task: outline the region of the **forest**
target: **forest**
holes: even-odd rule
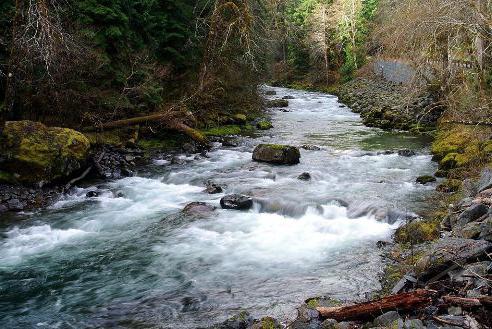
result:
[[[452,87],[463,83],[479,93],[479,98],[489,103],[487,94],[491,84],[490,57],[490,4],[485,0],[468,1],[434,0],[423,4],[417,1],[365,0],[344,0],[322,1],[314,0],[194,1],[46,1],[2,1],[0,64],[2,81],[0,87],[2,118],[27,118],[71,126],[96,126],[102,122],[157,112],[168,106],[180,104],[202,118],[205,112],[253,108],[258,106],[257,85],[266,82],[281,85],[326,89],[349,80],[375,56],[395,58],[412,62],[424,76],[429,69],[439,73],[427,84],[442,89],[447,102],[456,103],[461,94]],[[471,62],[473,67],[466,77],[456,76],[445,67],[455,61]],[[478,104],[461,104],[468,108]],[[432,66],[428,62],[440,63]]]

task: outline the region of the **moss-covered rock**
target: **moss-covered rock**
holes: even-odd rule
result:
[[[288,100],[284,99],[274,99],[276,100],[271,100],[267,101],[266,106],[266,107],[271,108],[282,108],[290,106]]]
[[[236,114],[232,116],[232,118],[234,123],[239,125],[243,125],[247,123],[247,116],[244,114]]]
[[[459,190],[462,184],[462,181],[457,179],[449,179],[437,186],[436,190],[440,192],[449,193],[455,192]]]
[[[236,125],[227,125],[225,126],[215,127],[208,129],[204,130],[203,133],[208,136],[224,136],[239,135],[242,131],[241,127]]]
[[[273,126],[271,122],[264,120],[262,120],[257,123],[256,127],[261,130],[267,130],[273,128]]]
[[[15,176],[20,183],[29,184],[42,184],[67,177],[82,168],[86,160],[90,146],[90,141],[82,134],[69,128],[47,127],[41,123],[29,121],[12,121],[6,123],[2,136],[2,152],[6,155],[6,160],[2,165],[2,170]]]
[[[411,245],[434,240],[439,238],[440,230],[440,222],[437,220],[416,220],[402,226],[396,230],[395,235],[395,241],[398,243],[407,244]]]
[[[281,329],[282,327],[282,325],[275,319],[271,317],[263,317],[262,319],[253,324],[252,329]]]
[[[417,183],[422,184],[424,185],[428,183],[435,182],[436,180],[437,179],[433,176],[427,175],[423,175],[425,176],[419,176],[416,180]]]
[[[300,152],[298,148],[291,146],[286,145],[270,144],[260,144],[254,149],[253,156],[253,160],[260,162],[265,162],[275,164],[284,164],[291,165],[299,163],[300,156]]]

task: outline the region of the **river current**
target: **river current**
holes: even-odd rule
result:
[[[378,277],[383,269],[381,252],[376,245],[376,241],[389,239],[401,220],[418,212],[434,187],[415,184],[416,177],[435,171],[425,139],[405,133],[392,133],[362,126],[360,117],[339,103],[336,97],[326,94],[267,87],[278,92],[273,98],[293,96],[286,111],[275,109],[270,112],[274,129],[239,139],[238,146],[222,146],[218,142],[206,157],[193,154],[181,156],[187,164],[171,164],[168,158],[155,159],[152,164],[140,169],[136,176],[76,189],[48,209],[31,213],[22,213],[0,222],[0,328],[188,328],[203,327],[223,320],[243,309],[256,316],[271,315],[281,319],[293,318],[296,307],[309,297],[325,295],[344,300],[361,298],[379,288]],[[258,143],[271,143],[318,146],[318,150],[301,149],[301,164],[293,166],[275,166],[251,161],[252,150]],[[186,204],[196,201],[208,202],[219,207],[219,199],[230,192],[254,196],[254,208],[248,211],[218,210],[208,218],[189,218],[177,215]],[[212,195],[204,193],[204,184],[208,179],[224,187],[224,193]],[[417,154],[409,157],[397,155],[400,149],[413,149]],[[311,181],[296,179],[302,172],[310,172]],[[101,193],[96,199],[84,196],[93,189]]]

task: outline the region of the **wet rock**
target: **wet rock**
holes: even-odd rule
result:
[[[217,324],[208,328],[209,329],[249,329],[253,325],[254,321],[253,317],[247,312],[246,311],[242,311],[242,312],[227,320],[220,324]]]
[[[273,126],[271,122],[264,120],[257,122],[256,127],[260,130],[268,130],[272,128],[273,128]]]
[[[442,178],[447,178],[449,174],[449,172],[445,170],[439,169],[439,171],[438,169],[434,175],[435,177]]]
[[[231,194],[233,195],[228,195],[224,197],[220,200],[220,204],[223,209],[242,210],[246,210],[250,209],[253,205],[253,201],[250,197],[243,195],[235,194]]]
[[[474,204],[469,207],[459,215],[457,222],[457,225],[462,226],[463,226],[478,219],[482,216],[486,214],[488,212],[489,208],[488,206],[481,204]]]
[[[428,183],[435,182],[436,180],[436,178],[432,176],[426,175],[425,175],[417,178],[416,181],[417,183],[422,184],[424,185]]]
[[[423,323],[420,319],[406,319],[404,323],[404,328],[407,329],[424,329],[425,327]]]
[[[307,323],[312,321],[313,320],[318,320],[319,316],[319,313],[315,308],[309,307],[307,305],[303,305],[297,309],[297,319],[302,322]]]
[[[118,191],[115,193],[115,197],[118,198],[124,198],[125,196],[123,192],[122,191]]]
[[[283,97],[282,98],[282,99],[286,99],[287,100],[291,99],[295,99],[295,97],[291,95],[287,95]]]
[[[186,164],[186,160],[180,157],[176,156],[171,159],[171,164],[176,165],[182,165]]]
[[[116,179],[124,177],[131,177],[134,175],[132,169],[136,166],[135,161],[141,159],[141,155],[139,150],[128,150],[105,145],[97,149],[92,157],[91,161],[94,169],[93,172],[97,178]]]
[[[222,193],[223,191],[222,187],[215,183],[209,180],[209,181],[206,182],[206,187],[205,192],[209,194],[215,194]]]
[[[254,329],[282,329],[283,327],[277,320],[271,317],[263,317],[262,319],[255,321],[255,323],[249,328]]]
[[[11,199],[7,201],[7,206],[10,211],[20,211],[24,210],[24,205],[19,199],[15,198],[16,199]]]
[[[273,95],[275,95],[278,93],[274,90],[267,90],[263,93],[266,95],[271,95],[269,96]]]
[[[415,156],[416,154],[416,152],[412,150],[406,149],[401,149],[403,150],[399,150],[398,153],[399,156],[408,157]]]
[[[202,202],[193,202],[188,204],[183,208],[182,213],[195,216],[204,217],[211,215],[215,210],[215,206]]]
[[[22,183],[32,185],[42,185],[55,180],[64,179],[74,174],[85,166],[90,146],[89,140],[82,134],[74,130],[66,128],[48,127],[39,122],[27,121],[10,121],[6,123],[2,132],[0,146],[0,153],[4,155],[4,160],[1,164],[0,170],[15,174],[16,180]]]
[[[193,144],[195,143],[184,143],[182,146],[183,151],[184,151],[189,154],[196,153],[197,151],[196,145]]]
[[[478,183],[478,192],[481,192],[488,189],[492,188],[492,169],[488,168],[482,172],[481,177]]]
[[[393,324],[399,322],[397,321],[402,320],[398,312],[394,311],[390,311],[383,314],[375,318],[373,322],[374,326],[389,327],[393,327]]]
[[[254,161],[271,163],[274,164],[281,164],[292,165],[300,163],[300,153],[298,148],[291,146],[286,145],[268,144],[260,144],[254,149],[253,156]]]
[[[99,196],[100,195],[99,192],[95,191],[90,191],[86,193],[86,197],[89,198],[94,198]]]
[[[313,151],[320,151],[321,149],[321,148],[315,145],[307,144],[305,144],[301,146],[301,148],[306,150]]]
[[[311,175],[307,172],[305,172],[301,174],[297,177],[300,181],[301,180],[306,181],[311,180]]]
[[[289,104],[288,100],[284,99],[277,99],[273,100],[270,100],[266,102],[266,107],[269,108],[284,108],[289,106]]]
[[[232,121],[231,123],[233,124],[240,125],[245,125],[247,122],[247,116],[244,114],[236,114],[231,117]]]
[[[488,251],[492,250],[492,243],[484,240],[477,240],[458,238],[443,238],[431,245],[430,245],[428,250],[417,262],[415,268],[417,276],[424,281],[433,277],[439,274],[441,276],[446,274],[446,271],[452,270],[458,264],[465,264],[471,260],[475,260],[484,256]]]

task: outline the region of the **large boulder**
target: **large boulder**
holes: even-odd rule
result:
[[[236,194],[232,194],[224,197],[220,200],[220,204],[223,209],[244,210],[250,209],[253,205],[253,201],[250,197],[242,195]]]
[[[66,128],[48,127],[39,122],[25,121],[11,121],[6,123],[1,136],[0,146],[1,152],[6,158],[0,164],[0,169],[13,174],[20,183],[31,185],[40,185],[60,179],[66,178],[83,168],[86,161],[90,145],[89,140],[82,134],[74,130]]]
[[[253,156],[254,161],[271,163],[274,164],[282,164],[291,165],[298,164],[300,157],[300,153],[299,149],[293,146],[272,144],[260,144],[254,149]]]
[[[444,238],[431,245],[426,253],[417,261],[415,270],[417,275],[421,280],[425,281],[435,276],[444,274],[453,267],[463,265],[470,261],[475,261],[485,257],[490,250],[492,250],[492,243],[484,240],[477,240],[458,238]]]

